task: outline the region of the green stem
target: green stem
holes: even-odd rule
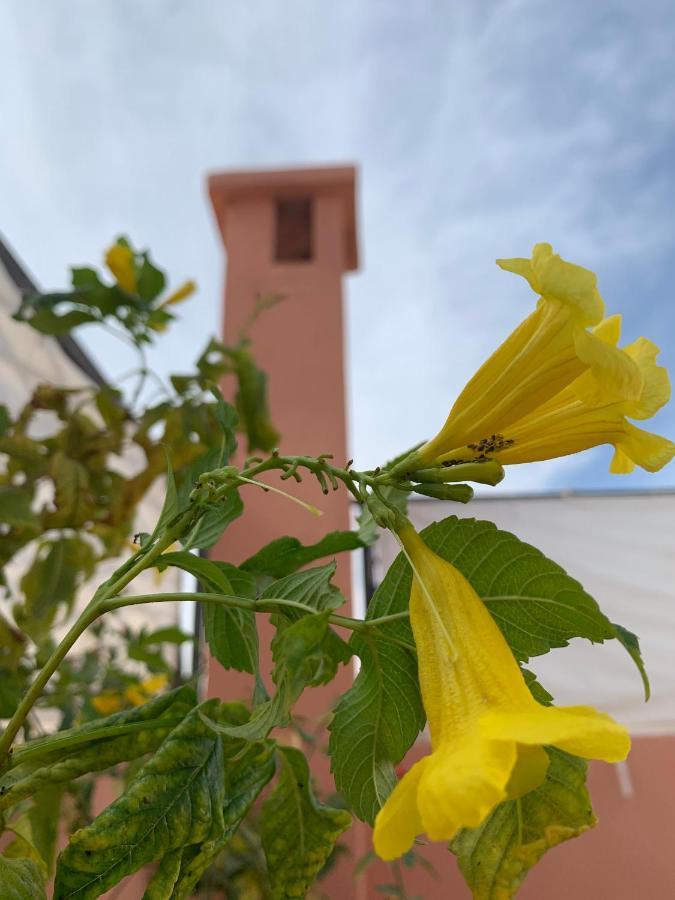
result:
[[[285,598],[266,598],[259,600],[223,594],[204,592],[197,593],[168,592],[154,594],[113,597],[104,602],[104,612],[135,605],[140,605],[157,602],[183,601],[209,602],[232,608],[239,608],[261,613],[272,613],[281,608],[297,609],[307,614],[316,614],[319,610],[300,602]],[[334,625],[358,632],[377,631],[378,638],[399,645],[416,654],[415,646],[386,632],[378,631],[378,626],[409,617],[406,611],[367,620],[355,619],[334,613],[329,615],[329,622]]]

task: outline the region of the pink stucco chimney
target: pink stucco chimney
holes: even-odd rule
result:
[[[272,418],[281,433],[281,452],[304,454],[332,453],[339,465],[347,461],[344,367],[343,291],[344,274],[358,267],[355,209],[356,172],[353,166],[340,167],[223,173],[212,174],[207,185],[227,257],[224,302],[224,341],[234,343],[250,319],[257,296],[282,295],[283,299],[258,317],[250,332],[256,361],[269,376],[269,395]],[[329,531],[349,528],[349,500],[345,489],[324,496],[315,481],[306,477],[302,484],[282,482],[283,487],[320,508],[324,515],[318,519],[288,500],[252,487],[245,489],[246,515],[230,527],[210,555],[238,564],[273,539],[288,534],[312,544]],[[306,691],[295,710],[310,724],[324,721],[336,699],[352,684],[352,666],[345,666],[330,686]],[[331,896],[360,896],[351,878],[354,863],[367,847],[363,829],[354,829],[348,838],[351,855],[331,876]],[[209,694],[225,699],[251,695],[251,679],[224,669],[212,659],[209,666]],[[348,555],[340,556],[335,581],[346,597],[345,613],[350,613],[350,564]],[[326,764],[316,775],[327,794],[335,789]],[[261,621],[261,644],[269,646],[270,626]],[[278,473],[269,473],[268,481],[279,484]],[[263,670],[269,670],[269,656],[263,655]]]

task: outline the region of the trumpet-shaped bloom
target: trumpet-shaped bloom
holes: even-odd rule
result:
[[[108,268],[115,278],[119,286],[128,293],[135,293],[137,289],[137,281],[134,260],[134,255],[130,248],[121,243],[115,243],[106,251],[105,262]]]
[[[575,382],[578,395],[583,386],[585,401],[600,407],[622,403],[625,410],[643,404],[646,393],[644,360],[637,353],[618,349],[615,341],[607,340],[601,325],[604,309],[594,273],[561,259],[548,244],[536,244],[531,259],[497,260],[500,267],[523,276],[540,296],[536,308],[478,370],[459,395],[441,431],[402,465],[409,471],[433,464],[493,458],[506,462],[518,462],[516,444],[523,437],[512,433],[517,424],[532,417]],[[624,428],[623,444],[627,448],[639,438]],[[548,455],[557,456],[594,445],[587,443],[579,448],[558,450]]]
[[[374,847],[381,859],[394,859],[409,850],[418,834],[426,833],[431,840],[448,841],[463,827],[476,828],[501,801],[523,795],[538,786],[545,777],[549,759],[542,746],[553,745],[578,756],[612,762],[625,759],[631,745],[627,732],[607,715],[585,706],[555,708],[542,706],[532,697],[512,652],[481,599],[461,573],[430,550],[409,524],[398,533],[415,572],[410,601],[410,616],[418,653],[420,687],[430,729],[432,752],[410,768],[375,818]]]

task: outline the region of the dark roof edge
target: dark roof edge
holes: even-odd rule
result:
[[[61,348],[68,358],[86,375],[98,385],[105,386],[107,381],[101,372],[75,339],[68,335],[55,337]],[[18,290],[22,292],[39,292],[37,285],[0,235],[0,259]]]

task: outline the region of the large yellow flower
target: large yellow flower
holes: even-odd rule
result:
[[[482,601],[461,573],[430,550],[409,524],[398,533],[415,572],[410,601],[410,616],[418,653],[420,686],[430,729],[432,753],[416,763],[398,784],[375,819],[374,848],[381,858],[389,860],[404,854],[422,832],[435,841],[449,841],[462,827],[477,828],[498,803],[533,790],[544,780],[549,760],[542,745],[553,745],[578,756],[612,762],[625,759],[631,745],[627,732],[607,715],[585,706],[555,708],[542,706],[533,699],[510,648]]]
[[[531,259],[497,260],[500,267],[524,276],[539,296],[537,307],[477,371],[458,397],[441,431],[397,469],[408,471],[425,466],[492,457],[505,462],[526,461],[517,458],[517,438],[511,433],[518,423],[538,415],[540,410],[574,383],[584,389],[584,399],[598,406],[621,403],[628,406],[640,403],[645,394],[644,367],[634,353],[620,350],[595,329],[603,321],[604,307],[593,272],[560,259],[548,244],[536,244]],[[564,455],[580,448],[566,449],[562,445],[548,455]],[[624,430],[624,442],[632,440],[629,431]],[[510,448],[510,456],[500,454]],[[527,459],[548,458],[534,455]]]

